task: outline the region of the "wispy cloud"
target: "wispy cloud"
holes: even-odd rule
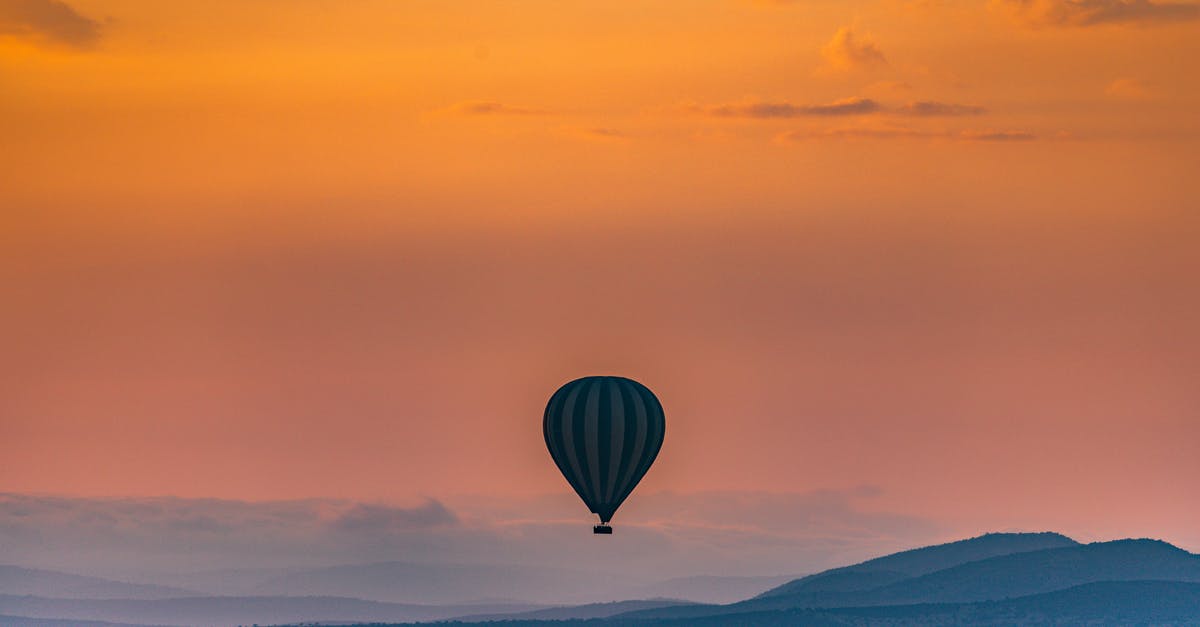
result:
[[[936,535],[936,527],[923,519],[871,510],[868,506],[878,491],[863,489],[786,494],[745,492],[663,493],[639,495],[624,506],[617,521],[621,547],[580,541],[580,534],[590,534],[590,516],[572,493],[530,498],[459,497],[399,505],[328,499],[264,502],[170,498],[79,498],[0,493],[0,541],[7,562],[61,570],[122,572],[337,565],[395,560],[436,564],[521,564],[565,568],[585,562],[602,571],[660,577],[699,573],[770,574],[810,571],[897,548],[915,545]]]
[[[451,105],[446,110],[451,113],[462,115],[475,116],[498,115],[516,115],[521,116],[544,115],[549,114],[547,110],[511,105],[494,101],[466,101]]]
[[[1127,23],[1157,24],[1188,21],[1200,19],[1200,4],[1188,2],[1155,2],[1151,0],[993,0],[1012,11],[1021,22],[1034,27],[1090,26],[1104,24]]]
[[[959,132],[957,137],[963,140],[970,141],[1001,142],[1016,142],[1031,141],[1037,139],[1036,135],[1030,132],[1022,130],[967,130]]]
[[[0,36],[8,35],[44,44],[58,45],[81,50],[94,47],[101,38],[101,26],[99,22],[82,15],[66,3],[56,0],[0,0]]]
[[[625,133],[619,130],[605,127],[593,127],[591,128],[583,129],[586,133],[592,136],[607,138],[623,138],[628,136]]]
[[[809,141],[816,139],[854,139],[877,140],[900,139],[936,139],[956,141],[1030,141],[1038,138],[1035,134],[1021,130],[932,130],[918,129],[900,126],[866,126],[811,130],[794,130],[781,133],[775,137],[776,142],[787,143]]]
[[[332,527],[342,531],[358,533],[378,533],[449,526],[459,523],[457,516],[440,502],[430,499],[423,505],[410,508],[402,508],[371,504],[356,504],[342,512],[332,521]]]
[[[894,94],[901,93],[909,93],[913,88],[912,84],[906,81],[898,80],[880,80],[872,83],[864,87],[864,91]]]
[[[1123,100],[1145,100],[1153,97],[1153,92],[1147,84],[1140,80],[1126,77],[1115,79],[1105,87],[1105,94],[1110,97]]]
[[[914,101],[895,109],[900,114],[925,117],[962,116],[980,115],[986,113],[986,109],[977,105],[941,102],[935,101]]]
[[[752,102],[712,105],[684,105],[683,110],[715,117],[730,118],[780,119],[814,116],[819,117],[853,116],[874,113],[881,110],[879,103],[871,99],[854,97],[823,104],[797,104],[786,102]]]
[[[928,117],[948,117],[982,115],[987,110],[979,105],[931,101],[916,101],[898,106],[886,106],[873,99],[860,97],[851,97],[824,104],[800,104],[783,101],[772,102],[758,101],[709,105],[691,104],[682,105],[678,110],[688,113],[697,113],[719,118],[782,119],[809,117],[844,117],[877,114]]]
[[[887,60],[881,50],[870,37],[857,34],[849,27],[843,27],[838,30],[830,41],[821,49],[821,53],[826,63],[825,70],[848,71],[875,67],[887,64]]]
[[[568,137],[581,140],[608,143],[616,143],[625,142],[630,139],[629,135],[625,132],[619,129],[608,127],[564,127],[561,132]]]
[[[932,137],[937,135],[923,131],[901,127],[851,127],[847,128],[838,128],[814,130],[789,130],[774,137],[776,141],[782,143],[802,142],[817,139],[829,138],[834,139],[894,139]]]

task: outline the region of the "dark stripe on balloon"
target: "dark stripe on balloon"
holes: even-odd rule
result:
[[[607,480],[611,443],[610,435],[614,418],[612,411],[611,395],[610,391],[612,380],[606,376],[598,387],[597,398],[597,421],[595,449],[597,454],[596,472],[597,477],[595,494],[599,503],[607,503]]]
[[[645,415],[645,421],[646,429],[643,441],[644,445],[636,462],[626,492],[626,496],[632,491],[644,476],[656,457],[661,446],[664,423],[662,409],[656,397],[646,388],[635,382],[631,382],[641,399],[646,410]]]
[[[592,389],[595,385],[595,379],[584,379],[578,383],[579,390],[573,410],[566,418],[571,427],[572,437],[567,447],[578,463],[579,472],[577,479],[583,490],[581,495],[585,502],[595,511],[597,503],[590,485],[587,454],[587,445],[586,422],[588,400]]]
[[[594,508],[583,480],[584,474],[581,467],[581,460],[578,454],[579,449],[578,444],[581,435],[575,427],[576,422],[575,417],[579,404],[579,397],[583,388],[582,382],[576,382],[572,386],[559,419],[562,426],[562,450],[570,465],[570,471],[567,475],[570,483],[588,505],[590,510]]]
[[[647,446],[642,455],[638,468],[635,473],[636,481],[643,477],[657,456],[662,442],[665,423],[662,407],[652,393],[645,387],[637,384],[639,391],[643,397],[649,410],[647,414],[647,424],[648,428],[646,438]]]
[[[611,413],[610,427],[607,436],[607,467],[603,475],[605,482],[604,499],[606,504],[618,505],[614,500],[618,471],[621,465],[625,420],[625,399],[621,380],[615,378],[610,380],[608,388]]]
[[[631,492],[633,487],[636,483],[635,472],[639,463],[645,447],[645,441],[647,430],[646,419],[648,410],[643,399],[636,389],[636,384],[634,390],[635,426],[633,440],[633,446],[630,457],[630,463],[624,468],[620,485],[620,494],[625,497]]]
[[[544,438],[548,449],[556,465],[568,480],[569,484],[568,470],[563,455],[560,441],[561,427],[558,419],[564,401],[566,397],[568,388],[565,386],[560,388],[551,398],[545,411],[543,423]]]
[[[561,415],[565,401],[569,395],[570,387],[564,386],[556,394],[548,405],[544,421],[544,433],[553,458],[569,483],[574,484],[562,443],[562,430]]]
[[[612,499],[615,504],[619,505],[631,490],[625,490],[625,479],[628,475],[628,469],[636,465],[634,460],[635,448],[639,436],[638,432],[639,414],[639,398],[634,388],[629,380],[623,378],[619,383],[622,393],[625,414],[626,418],[623,437],[621,459],[619,463],[620,470]]]
[[[599,434],[600,398],[606,383],[604,378],[591,380],[588,391],[583,420],[583,448],[582,452],[585,456],[587,473],[586,479],[593,505],[599,509],[601,498],[599,466],[600,462],[599,451]]]

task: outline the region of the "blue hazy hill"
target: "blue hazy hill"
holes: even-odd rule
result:
[[[442,620],[467,615],[511,613],[531,610],[527,604],[487,604],[439,606],[378,602],[352,598],[321,596],[265,596],[255,597],[233,596],[189,597],[162,599],[76,599],[50,598],[26,595],[0,595],[0,615],[31,620],[100,621],[123,624],[169,625],[182,627],[269,624],[296,622],[331,622],[352,623],[420,621]],[[0,625],[10,625],[6,618]]]
[[[605,618],[640,610],[693,605],[691,602],[672,599],[648,599],[588,604],[572,606],[554,607],[515,613],[461,616],[456,619],[465,622],[482,622],[500,620],[552,620]]]
[[[12,565],[0,565],[0,594],[13,595],[31,595],[89,599],[161,599],[194,595],[194,591],[168,586],[132,583],[96,577],[71,574],[48,570],[21,567]]]
[[[609,622],[605,625],[677,626],[751,625],[769,627],[791,625],[916,626],[939,625],[989,626],[998,625],[1071,625],[1114,626],[1143,625],[1200,625],[1200,583],[1168,581],[1124,581],[1091,583],[1051,592],[1003,600],[950,604],[925,604],[816,609],[801,608],[682,619],[625,619]]]
[[[903,551],[849,566],[832,569],[794,580],[745,601],[721,606],[699,606],[646,610],[630,616],[640,618],[670,618],[804,607],[834,607],[884,603],[873,603],[861,601],[869,592],[918,577],[989,558],[1080,546],[1076,541],[1060,534],[1048,533],[993,533],[955,542]]]
[[[1200,625],[1200,556],[1160,540],[1136,539],[1080,544],[1059,534],[991,534],[967,540],[906,551],[793,580],[752,598],[730,604],[697,604],[659,599],[548,608],[402,605],[332,597],[219,597],[146,600],[49,599],[30,596],[0,596],[0,614],[6,618],[105,620],[121,623],[230,624],[331,621],[340,624],[377,621],[452,621],[444,624],[521,626],[592,625],[598,627],[622,625],[1065,625]]]
[[[667,618],[686,618],[799,608],[847,608],[851,607],[980,602],[1040,594],[1095,582],[1148,581],[1200,582],[1200,557],[1161,541],[1153,540],[1122,540],[1018,552],[965,562],[916,576],[889,581],[893,575],[879,577],[883,585],[869,586],[875,574],[900,572],[895,570],[852,573],[863,576],[854,582],[864,587],[858,588],[804,585],[805,581],[819,583],[824,580],[820,574],[784,585],[792,592],[773,591],[745,601],[721,606],[690,606],[649,610],[620,615],[630,619]],[[903,560],[885,562],[893,568],[906,566]]]
[[[1045,532],[1041,533],[992,533],[969,539],[904,551],[873,559],[854,565],[825,571],[789,582],[760,594],[758,598],[817,592],[842,592],[868,589],[986,558],[1046,549],[1079,546],[1076,541],[1058,533]]]
[[[1003,599],[1043,593],[1095,582],[1159,580],[1200,583],[1200,557],[1158,540],[1122,540],[1000,556],[971,562],[845,597],[838,605],[876,605],[912,603],[966,602]]]
[[[1200,625],[1200,557],[1162,541],[1142,539],[1082,544],[1056,533],[1032,534],[990,534],[958,542],[906,551],[794,580],[745,601],[724,605],[698,605],[667,607],[622,613],[601,621],[588,621],[598,625],[881,625],[1101,624],[1116,625],[1143,623],[1174,625]],[[516,621],[504,625],[555,625],[553,621]]]
[[[1036,626],[1089,625],[1095,627],[1122,627],[1130,625],[1193,626],[1200,624],[1200,583],[1168,581],[1124,581],[1091,583],[1052,592],[1004,600],[967,603],[924,604],[838,608],[797,608],[680,618],[635,618],[626,616],[582,621],[509,620],[484,623],[468,623],[453,621],[447,625],[494,625],[504,627],[681,627],[686,626],[709,627],[788,627],[799,625],[810,627],[874,626],[907,627],[943,626]]]

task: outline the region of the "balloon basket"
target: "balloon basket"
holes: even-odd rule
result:
[[[593,526],[593,533],[597,534],[612,535],[612,527],[604,524],[603,524]]]

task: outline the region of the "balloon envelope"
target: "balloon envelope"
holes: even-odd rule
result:
[[[615,512],[645,474],[661,450],[665,428],[663,408],[653,393],[640,383],[627,378],[611,376],[589,376],[566,383],[551,397],[545,410],[543,428],[546,445],[557,466],[590,510],[598,515],[602,523],[608,523]]]

